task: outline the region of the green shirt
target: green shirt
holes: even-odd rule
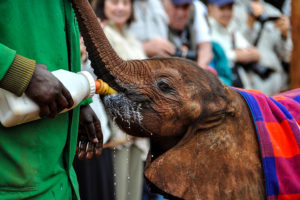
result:
[[[79,109],[77,108],[72,111],[59,115],[54,119],[43,119],[9,128],[6,128],[0,125],[0,199],[21,199],[25,198],[36,199],[79,199],[76,177],[72,165],[76,146],[79,116]],[[0,80],[3,80],[12,65],[17,54],[32,60],[39,64],[44,64],[52,71],[59,69],[63,69],[76,72],[80,70],[80,61],[79,34],[77,24],[71,5],[68,0],[0,0]],[[28,70],[29,78],[32,74],[32,70]],[[27,73],[23,73],[25,78]]]

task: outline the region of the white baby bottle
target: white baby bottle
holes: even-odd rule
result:
[[[35,120],[39,119],[39,106],[24,94],[19,97],[12,93],[6,90],[0,88],[0,119],[2,126],[9,127]],[[95,94],[96,88],[95,81],[91,74],[86,71],[82,71],[77,73],[71,72],[64,70],[58,70],[52,72],[54,76],[56,76],[69,91],[72,97],[74,102],[74,106],[72,108],[63,110],[61,113],[69,110],[75,107],[84,99],[91,97]]]

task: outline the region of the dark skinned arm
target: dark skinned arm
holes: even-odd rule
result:
[[[80,107],[79,129],[78,142],[76,150],[79,159],[84,159],[84,158],[88,160],[92,159],[95,154],[98,158],[101,154],[103,145],[103,137],[101,129],[101,125],[99,120],[95,113],[89,105],[85,105]]]
[[[31,79],[26,90],[25,89],[25,94],[30,98],[36,103],[37,103],[40,108],[40,117],[49,117],[54,118],[61,111],[66,108],[71,108],[74,103],[70,93],[56,77],[50,72],[46,66],[41,64],[37,64]]]
[[[13,93],[20,97],[24,93],[38,105],[40,109],[40,113],[39,113],[41,117],[55,117],[59,112],[65,108],[69,108],[73,106],[73,100],[69,92],[57,78],[48,70],[46,66],[41,64],[37,64],[34,60],[29,59],[20,55],[16,54],[12,63],[9,67],[6,73],[3,77],[0,82],[0,87]]]
[[[33,75],[26,90],[25,91],[26,95],[38,104],[40,108],[40,117],[54,117],[61,111],[66,108],[72,107],[74,103],[72,98],[69,92],[57,78],[48,70],[46,66],[41,64],[36,66]],[[101,154],[103,142],[103,137],[102,135],[100,122],[93,110],[88,106],[81,106],[80,111],[79,126],[78,149],[77,147],[78,156],[81,160],[82,158],[91,159],[95,155],[99,157]]]

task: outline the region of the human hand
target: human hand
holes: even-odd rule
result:
[[[175,48],[173,44],[167,40],[166,40],[162,38],[155,38],[153,39],[143,43],[143,47],[145,52],[146,52],[147,56],[151,57],[159,55],[160,56],[166,57],[174,54],[175,52]]]
[[[77,154],[79,159],[84,159],[85,157],[88,161],[89,160],[93,158],[94,154],[98,157],[101,155],[103,144],[103,136],[101,130],[101,126],[100,122],[98,118],[92,109],[89,105],[85,106],[81,106],[80,108],[79,129],[78,142],[76,150],[76,154]]]
[[[288,18],[289,17],[287,17],[284,15],[282,15],[275,23],[275,27],[279,29],[283,38],[287,38],[288,37],[288,33],[290,26],[290,22]]]
[[[246,63],[255,62],[259,61],[260,57],[259,50],[258,52],[257,48],[253,47],[249,47],[249,48],[240,49],[236,49],[235,51],[237,59],[237,62]]]
[[[256,62],[260,60],[260,54],[257,48],[255,47],[249,47],[251,48],[246,48],[247,54],[248,52],[248,57],[250,62]]]
[[[260,2],[256,2],[252,1],[249,6],[251,11],[248,12],[248,18],[247,22],[249,27],[252,28],[253,28],[255,20],[261,16],[263,15],[264,11],[263,3],[262,5]]]
[[[264,7],[262,3],[258,1],[252,1],[250,4],[250,8],[252,11],[251,15],[255,17],[255,18],[259,18],[264,12]]]
[[[80,37],[80,49],[81,59],[81,63],[87,62],[85,61],[88,59],[88,55],[85,44],[84,43],[83,37]]]
[[[197,53],[197,63],[199,67],[205,68],[209,65],[213,58],[213,52],[211,42],[207,41],[208,42],[202,42],[197,45],[198,52]]]
[[[72,97],[70,93],[58,79],[48,70],[47,66],[41,64],[37,64],[34,73],[26,90],[25,94],[36,103],[37,103],[40,109],[40,114],[39,112],[40,117],[47,117],[54,118],[61,111],[66,108],[71,108],[74,103]]]

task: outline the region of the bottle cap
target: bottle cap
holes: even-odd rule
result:
[[[89,83],[90,89],[89,94],[90,95],[85,98],[90,98],[94,96],[96,91],[96,88],[95,81],[92,75],[87,71],[80,71],[82,72],[77,72],[85,76]]]

